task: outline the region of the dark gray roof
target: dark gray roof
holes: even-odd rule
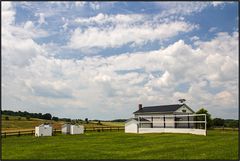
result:
[[[144,107],[141,109],[134,112],[134,113],[138,113],[151,112],[158,112],[167,113],[174,112],[182,106],[185,104],[174,104],[172,105],[168,105],[154,106],[150,106]]]
[[[131,118],[125,121],[128,122],[132,120],[138,121],[138,118]],[[150,121],[144,118],[141,118],[141,121]]]

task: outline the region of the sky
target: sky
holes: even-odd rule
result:
[[[238,31],[238,2],[101,2],[53,2],[1,2],[2,55],[2,110],[25,111],[36,113],[50,113],[54,116],[76,119],[102,119],[107,120],[133,117],[133,112],[138,110],[138,103],[147,106],[178,104],[180,98],[187,99],[185,103],[196,112],[201,108],[206,108],[213,118],[237,119],[239,110],[238,93],[239,86],[238,81],[239,56]]]

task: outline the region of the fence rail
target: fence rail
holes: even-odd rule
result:
[[[111,127],[92,127],[84,128],[84,132],[97,132],[112,131],[117,131],[124,130],[124,127],[121,126],[117,127],[119,126],[115,126]],[[35,130],[29,130],[25,131],[17,131],[5,132],[1,132],[1,137],[5,137],[6,138],[8,136],[14,136],[29,135],[35,135]],[[61,129],[53,129],[53,135],[56,135],[57,133],[61,133]]]

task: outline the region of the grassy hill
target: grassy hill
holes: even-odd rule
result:
[[[61,127],[65,122],[63,121],[59,121],[47,120],[35,118],[30,118],[30,120],[27,120],[26,117],[14,116],[2,115],[2,131],[7,131],[26,130],[31,130],[35,128],[35,126],[37,126],[46,122],[52,124],[54,129],[60,129]],[[98,122],[91,122],[91,120],[88,124],[84,123],[82,124],[86,127],[97,127],[116,126],[124,126],[124,123],[122,122],[101,122],[101,125],[98,125]],[[10,120],[6,120],[6,117],[10,118],[8,119]]]
[[[60,121],[47,120],[35,118],[30,118],[30,120],[27,120],[26,117],[14,116],[2,115],[2,131],[8,131],[23,130],[27,130],[34,129],[36,125],[37,126],[39,125],[47,122],[52,124],[54,128],[60,128],[63,123],[64,125],[64,122]],[[7,117],[10,119],[8,120],[4,119]]]

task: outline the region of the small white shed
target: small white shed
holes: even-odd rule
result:
[[[71,124],[67,123],[68,124],[64,124],[62,127],[62,131],[61,129],[62,133],[63,134],[70,134],[70,130]]]
[[[70,128],[70,134],[80,134],[84,133],[84,126],[82,125],[71,125]]]
[[[136,118],[132,118],[128,120],[127,120],[125,124],[125,133],[138,133],[138,122]]]
[[[36,127],[35,128],[35,136],[39,137],[40,136],[52,136],[52,131],[53,133],[52,126],[48,124],[42,124]]]
[[[141,118],[141,121],[145,121],[145,123],[143,123],[139,124],[138,119],[139,118],[132,118],[128,120],[127,120],[125,124],[125,133],[137,133],[139,132],[139,128],[150,128],[154,125],[148,120],[143,118]]]

